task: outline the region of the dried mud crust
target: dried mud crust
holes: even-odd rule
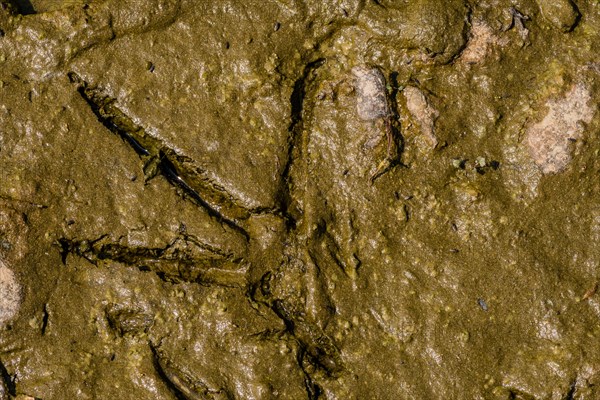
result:
[[[593,1],[530,1],[275,1],[271,2],[158,0],[154,1],[30,1],[0,2],[0,399],[140,399],[597,399],[600,395],[599,301],[600,257],[599,149],[600,9]]]

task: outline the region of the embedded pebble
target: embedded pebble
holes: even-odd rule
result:
[[[362,120],[369,121],[389,116],[389,110],[386,95],[386,83],[385,78],[379,68],[353,67],[352,72],[356,79],[355,86],[357,93],[357,111],[358,115]]]
[[[403,91],[406,101],[407,108],[413,118],[420,128],[426,139],[432,147],[436,147],[438,142],[434,130],[434,125],[435,121],[439,115],[438,111],[431,106],[422,91],[415,87],[408,86]]]
[[[14,273],[0,260],[0,327],[9,321],[16,315],[21,303],[21,290],[20,286],[16,280]]]
[[[541,122],[535,124],[528,129],[526,136],[526,142],[529,148],[529,152],[532,158],[545,174],[561,172],[571,160],[571,147],[570,142],[579,139],[584,129],[581,123],[590,123],[596,109],[589,105],[591,98],[588,89],[581,84],[577,84],[567,93],[565,97],[558,100],[551,100],[547,102],[548,112]]]

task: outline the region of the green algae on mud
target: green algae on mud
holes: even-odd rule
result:
[[[600,385],[598,269],[600,231],[598,137],[600,11],[593,1],[335,1],[197,2],[183,0],[64,2],[31,1],[31,13],[3,0],[0,10],[0,83],[0,260],[20,289],[18,311],[3,323],[0,333],[0,398],[72,398],[298,399],[596,399]],[[356,67],[380,70],[387,86],[378,92],[389,108],[383,118],[362,118]],[[394,160],[375,180],[370,179],[382,160]],[[9,289],[1,278],[0,294]]]

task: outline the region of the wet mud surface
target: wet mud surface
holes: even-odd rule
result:
[[[600,399],[600,299],[597,285],[600,278],[600,116],[600,2],[589,0],[447,1],[293,0],[250,2],[234,0],[70,1],[0,1],[0,399],[517,399]]]

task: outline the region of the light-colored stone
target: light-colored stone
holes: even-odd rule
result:
[[[505,45],[506,41],[501,40],[488,25],[480,21],[475,21],[471,29],[468,43],[461,55],[459,59],[462,62],[469,64],[474,64],[482,62],[496,45]]]
[[[0,327],[9,321],[16,315],[21,303],[21,288],[12,270],[7,267],[1,260],[0,263]]]
[[[419,126],[420,130],[424,134],[427,141],[432,147],[436,147],[438,142],[434,130],[435,121],[439,115],[438,111],[431,106],[424,94],[421,90],[415,87],[408,86],[403,91],[406,101],[407,108],[412,117]]]
[[[551,100],[547,102],[548,112],[542,120],[529,128],[526,135],[526,141],[531,157],[544,174],[561,172],[571,162],[571,148],[570,141],[579,139],[584,131],[583,123],[587,124],[592,120],[595,110],[590,104],[591,97],[587,88],[581,84],[576,84],[568,91],[564,97],[557,100]]]
[[[378,68],[359,67],[354,67],[352,72],[356,79],[355,86],[357,93],[357,113],[362,120],[370,121],[389,116],[389,110],[386,97],[386,85],[385,78],[382,73]]]

